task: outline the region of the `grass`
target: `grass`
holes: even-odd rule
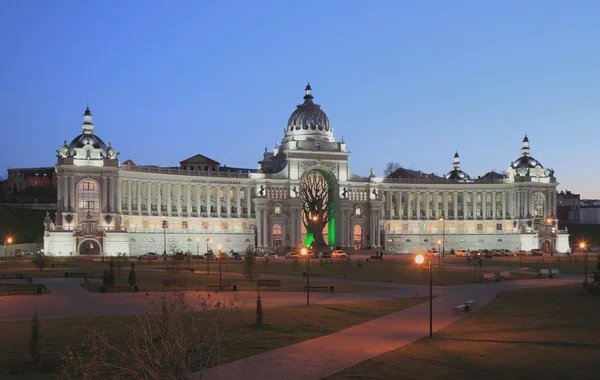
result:
[[[470,379],[502,380],[507,379],[588,379],[596,376],[598,354],[600,350],[599,298],[589,294],[579,284],[539,289],[523,289],[502,293],[500,299],[435,334],[433,340],[425,339],[371,359],[327,378],[331,380],[360,379]]]
[[[424,302],[424,298],[418,299],[404,299],[347,303],[328,306],[324,305],[305,307],[284,307],[264,309],[264,319],[265,327],[259,328],[252,326],[255,319],[255,310],[251,307],[227,316],[231,327],[223,338],[223,349],[222,353],[224,362],[228,362],[335,332]],[[41,320],[44,347],[49,356],[59,359],[66,345],[74,346],[81,343],[90,327],[98,328],[105,331],[112,343],[120,347],[124,347],[124,339],[128,331],[127,324],[132,325],[136,320],[134,316],[125,317],[99,317],[92,320],[77,318],[49,320]],[[0,351],[4,353],[0,361],[0,371],[5,371],[6,365],[10,360],[16,360],[22,363],[29,363],[28,346],[31,325],[31,321],[19,321],[0,323],[0,333],[3,338],[0,342]],[[34,367],[26,364],[24,368],[26,372],[11,378],[24,379],[43,379],[49,376],[38,373]]]
[[[317,273],[321,277],[355,280],[385,282],[427,285],[429,281],[427,265],[420,266],[408,260],[361,261],[353,260],[349,266],[345,260],[338,260],[324,261],[322,265],[319,259],[310,263],[311,273]],[[435,265],[432,269],[433,285],[455,285],[471,283],[479,281],[482,271],[471,266],[472,270],[467,270],[451,268],[444,268],[440,271]],[[279,260],[278,262],[269,264],[268,268],[260,264],[256,266],[260,273],[265,273],[292,276],[301,276],[306,270],[306,264],[303,260],[295,263],[290,260]],[[517,275],[512,276],[517,279],[530,278],[530,275]],[[483,272],[493,271],[484,267]]]

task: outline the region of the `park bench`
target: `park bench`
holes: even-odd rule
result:
[[[86,276],[84,282],[87,283],[91,283],[92,281],[92,279],[103,279],[103,277],[101,276]]]
[[[537,278],[544,277],[549,277],[550,275],[550,270],[548,269],[541,269],[537,274]]]
[[[500,272],[499,275],[499,279],[504,280],[513,278],[511,272],[507,271],[503,272]]]
[[[480,282],[482,282],[486,280],[496,280],[497,282],[496,274],[494,273],[483,273],[480,279]]]
[[[273,279],[263,279],[261,280],[257,280],[257,291],[259,287],[267,287],[270,292],[270,288],[281,288],[281,280]]]
[[[67,278],[83,278],[87,277],[87,274],[83,272],[65,272],[64,277]]]
[[[26,288],[18,286],[4,288],[2,292],[4,292],[8,295],[17,294],[28,294],[32,293],[33,294],[40,295],[43,293],[41,284],[40,286],[32,287],[28,287]]]
[[[0,279],[25,279],[23,274],[18,274],[10,275],[2,274],[0,277]]]
[[[309,286],[311,287],[304,286],[304,290],[306,293],[307,289],[310,289],[312,292],[312,290],[325,291],[329,291],[330,288],[327,286]]]
[[[464,304],[460,304],[452,308],[452,314],[461,315],[462,315],[466,312],[467,312],[468,305]]]
[[[237,285],[233,284],[231,285],[208,285],[207,288],[209,290],[228,290],[237,291]]]
[[[384,258],[381,256],[370,256],[370,259],[381,260]]]
[[[551,278],[555,276],[557,276],[561,275],[560,270],[558,269],[551,269],[550,272],[549,276],[547,277]]]
[[[66,263],[62,263],[58,262],[60,263],[52,263],[52,268],[69,268],[70,266],[70,264]]]
[[[163,288],[168,289],[186,289],[187,291],[187,281],[184,279],[164,279],[162,280]]]

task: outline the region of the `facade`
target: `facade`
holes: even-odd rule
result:
[[[456,153],[450,172],[445,176],[421,175],[404,177],[401,171],[387,178],[377,177],[372,170],[369,177],[356,176],[349,168],[349,153],[343,138],[336,140],[327,116],[313,100],[311,85],[305,88],[304,102],[290,116],[282,139],[272,151],[265,151],[257,170],[220,167],[219,163],[201,155],[182,161],[179,168],[166,168],[120,164],[117,152],[95,134],[90,109],[85,111],[81,134],[57,151],[58,204],[55,221],[48,216],[45,221],[45,252],[53,255],[98,254],[113,255],[186,251],[198,253],[221,246],[224,250],[243,252],[249,245],[264,249],[294,249],[309,241],[314,234],[307,219],[313,211],[307,211],[307,178],[316,172],[325,181],[328,221],[323,227],[324,240],[329,246],[347,249],[384,249],[388,252],[410,252],[437,247],[438,240],[447,253],[450,249],[543,249],[564,252],[568,250],[568,235],[556,229],[556,181],[553,171],[546,169],[531,156],[527,137],[523,140],[520,156],[502,173],[489,173],[474,180],[460,169],[460,156]]]

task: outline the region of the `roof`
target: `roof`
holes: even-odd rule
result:
[[[204,164],[206,163],[220,165],[220,163],[212,159],[200,154],[197,154],[180,162],[180,165],[187,164],[195,164],[200,163]]]
[[[226,172],[245,173],[257,173],[258,171],[257,169],[241,168],[224,166],[220,166],[219,168],[219,172]]]
[[[437,178],[438,176],[432,173],[428,174],[429,173],[424,173],[421,171],[414,170],[402,168],[399,168],[388,176],[388,178]]]
[[[482,176],[482,178],[495,179],[500,179],[504,178],[504,175],[493,170],[489,172]]]

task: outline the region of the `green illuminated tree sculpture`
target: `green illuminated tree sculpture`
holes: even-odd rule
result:
[[[316,171],[311,171],[304,175],[301,186],[301,193],[303,209],[302,218],[303,223],[308,233],[312,233],[314,237],[313,243],[313,247],[321,247],[326,246],[323,236],[323,230],[329,221],[331,216],[329,212],[329,202],[330,192],[329,185],[324,175]]]

